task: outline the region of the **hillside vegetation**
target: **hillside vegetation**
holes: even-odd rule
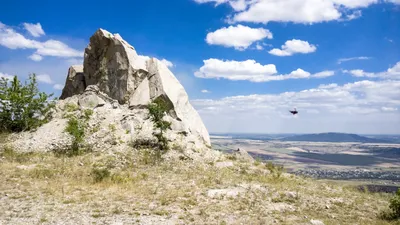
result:
[[[138,224],[396,224],[396,221],[380,219],[380,212],[389,210],[390,195],[359,192],[349,186],[328,182],[324,182],[286,174],[281,168],[269,163],[240,161],[235,155],[224,155],[216,162],[203,163],[185,160],[171,161],[163,161],[153,155],[151,150],[133,150],[129,153],[108,155],[93,153],[72,157],[50,153],[17,153],[5,147],[0,153],[0,224],[58,224],[67,222],[69,224],[111,224],[115,223]]]

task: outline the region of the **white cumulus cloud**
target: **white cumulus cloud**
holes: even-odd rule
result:
[[[333,84],[321,85],[320,87],[294,92],[285,92],[274,94],[258,94],[231,96],[218,99],[199,99],[191,101],[202,117],[209,131],[214,132],[265,132],[284,133],[330,132],[328,131],[363,133],[396,133],[400,124],[398,113],[400,106],[400,81],[371,81],[366,80],[342,85]],[[288,110],[296,107],[300,113],[298,117],[291,116]]]
[[[208,90],[204,89],[200,91],[203,93],[212,93]]]
[[[257,51],[258,50],[263,50],[264,48],[262,45],[258,44],[256,46]]]
[[[235,12],[232,15],[228,16],[228,21],[233,23],[240,22],[266,23],[274,21],[277,22],[288,22],[309,24],[337,20],[345,20],[355,19],[361,16],[361,11],[356,9],[364,8],[381,1],[377,0],[301,0],[303,1],[295,0],[194,0],[198,3],[215,3],[215,6],[225,3],[229,4]],[[386,0],[397,4],[399,0]]]
[[[38,61],[37,62],[42,60],[44,58],[40,55],[36,54],[33,54],[28,57],[28,58],[34,61]]]
[[[44,56],[67,57],[83,57],[83,52],[71,48],[64,43],[56,40],[52,40],[52,39],[42,42],[26,38],[21,34],[17,32],[13,29],[3,24],[0,27],[0,45],[1,45],[10,49],[35,49],[34,55]],[[34,57],[37,59],[39,57]]]
[[[211,45],[220,45],[226,47],[232,47],[238,50],[242,50],[246,49],[255,42],[261,40],[265,38],[272,39],[273,35],[269,30],[262,28],[253,28],[246,26],[240,25],[234,26],[224,27],[213,32],[208,33],[206,38],[206,42]]]
[[[334,75],[336,73],[333,71],[324,71],[317,73],[313,75],[313,77],[318,78],[324,78],[329,77]]]
[[[27,23],[23,23],[24,27],[32,36],[37,37],[41,37],[39,36],[45,35],[45,33],[40,23],[35,24]]]
[[[63,89],[63,85],[59,84],[55,84],[54,83],[53,88],[57,90],[62,90]]]
[[[365,71],[360,69],[348,70],[343,70],[344,73],[347,73],[353,75],[351,76],[360,77],[376,78],[387,79],[400,79],[400,61],[399,61],[392,67],[386,70],[386,71],[374,73],[372,72],[365,72]]]
[[[8,74],[2,73],[0,71],[0,78],[12,79],[14,76]]]
[[[311,44],[306,41],[305,41],[294,39],[285,42],[285,44],[281,46],[281,49],[275,48],[269,51],[270,54],[278,56],[290,56],[294,54],[306,54],[311,53],[316,51],[316,46]]]
[[[171,62],[165,59],[163,59],[160,61],[166,65],[166,66],[171,68],[174,67],[174,64]]]
[[[273,64],[262,65],[254,60],[237,61],[231,60],[223,60],[211,58],[212,59],[203,60],[204,64],[199,70],[195,72],[195,76],[200,78],[217,79],[240,80],[247,80],[253,82],[263,82],[293,79],[315,78],[319,78],[326,77],[334,75],[334,71],[325,71],[314,74],[310,74],[310,73],[301,69],[300,68],[288,74],[280,75],[278,73],[275,65]]]
[[[46,74],[41,74],[39,75],[38,76],[37,74],[36,79],[40,82],[48,84],[52,84],[53,82],[50,76]]]

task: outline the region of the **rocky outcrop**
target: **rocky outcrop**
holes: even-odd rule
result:
[[[84,69],[85,81],[87,85],[95,85],[99,87],[99,89],[110,97],[117,100],[122,104],[126,103],[144,78],[149,77],[149,73],[146,70],[146,61],[136,53],[135,49],[125,41],[118,34],[114,35],[100,28],[90,39],[90,43],[85,50]]]
[[[93,113],[88,123],[86,138],[87,143],[92,145],[94,149],[102,150],[123,149],[129,147],[128,144],[140,140],[150,141],[155,139],[153,124],[149,119],[148,111],[146,106],[161,97],[169,109],[163,120],[171,122],[171,129],[165,133],[173,148],[178,148],[184,151],[203,152],[209,151],[210,145],[209,135],[199,115],[189,102],[188,96],[184,88],[169,69],[158,59],[140,56],[136,52],[134,48],[125,41],[117,34],[113,35],[107,31],[100,29],[90,38],[90,45],[85,49],[84,67],[80,66],[73,66],[69,69],[66,83],[56,109],[55,118],[45,126],[35,131],[20,137],[20,141],[15,142],[17,147],[22,149],[27,148],[32,150],[32,143],[25,140],[49,140],[41,143],[37,150],[45,151],[55,149],[60,145],[65,146],[70,140],[63,134],[55,134],[53,138],[41,137],[52,132],[53,126],[56,126],[55,132],[62,133],[68,117],[72,115],[79,117],[84,115],[85,110],[91,109]],[[110,126],[114,128],[110,130]]]
[[[83,72],[83,66],[81,65],[74,65],[69,68],[65,86],[60,97],[60,99],[64,99],[73,96],[73,95],[82,94],[86,88],[85,80]]]
[[[175,120],[174,127],[179,132],[195,135],[197,139],[202,140],[205,145],[210,145],[210,140],[208,132],[203,123],[199,115],[189,102],[188,96],[183,87],[170,70],[162,63],[158,59],[139,56],[136,52],[133,46],[129,45],[118,33],[114,35],[100,28],[90,39],[90,43],[85,50],[84,69],[84,79],[74,80],[72,76],[68,79],[74,81],[66,84],[65,90],[76,91],[72,94],[82,94],[81,87],[86,87],[92,85],[97,86],[101,92],[122,104],[128,104],[131,109],[145,108],[150,102],[158,98],[163,98],[169,104],[169,115]]]

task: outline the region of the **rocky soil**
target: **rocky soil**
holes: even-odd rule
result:
[[[379,219],[379,213],[383,210],[387,210],[389,194],[375,194],[359,192],[352,187],[309,179],[287,174],[276,167],[256,161],[241,161],[234,155],[222,155],[214,162],[203,163],[190,160],[158,160],[151,155],[152,150],[143,150],[126,153],[101,154],[91,153],[74,157],[57,156],[51,153],[18,153],[8,150],[0,152],[0,224],[396,224],[396,221],[386,221]]]

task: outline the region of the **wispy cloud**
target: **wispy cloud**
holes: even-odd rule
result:
[[[39,74],[41,75],[37,75],[36,77],[38,81],[44,83],[48,84],[52,84],[53,82],[53,81],[49,75],[47,74]]]
[[[358,60],[367,60],[372,59],[372,57],[360,56],[361,57],[356,57],[344,58],[338,59],[337,63],[339,64],[343,64],[341,63],[351,61]]]
[[[45,35],[45,33],[40,23],[35,24],[27,23],[23,23],[24,27],[31,35],[35,37],[39,37]]]
[[[62,90],[64,86],[60,84],[54,84],[53,87],[55,90]]]

